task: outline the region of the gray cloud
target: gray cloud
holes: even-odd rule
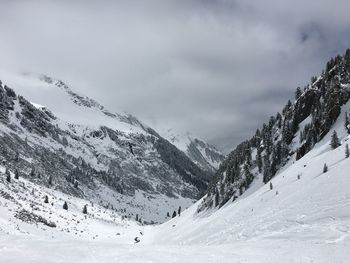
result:
[[[158,130],[174,128],[180,131],[190,131],[227,151],[242,140],[249,137],[270,115],[275,114],[292,95],[295,88],[307,84],[311,76],[319,74],[326,61],[335,54],[344,52],[345,48],[350,47],[350,2],[345,0],[293,1],[268,0],[264,1],[141,1],[137,3],[128,1],[6,1],[0,2],[0,67],[5,69],[22,70],[44,73],[63,79],[75,89],[98,100],[115,111],[126,110]]]

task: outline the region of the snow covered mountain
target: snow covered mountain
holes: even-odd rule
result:
[[[222,164],[199,209],[201,211],[215,207],[220,208],[226,203],[236,199],[250,188],[251,184],[258,180],[267,183],[291,160],[295,161],[301,158],[307,153],[332,130],[332,126],[340,118],[346,121],[342,128],[350,133],[349,124],[349,117],[347,113],[341,111],[342,107],[350,100],[350,48],[343,56],[339,55],[329,61],[320,76],[311,78],[311,82],[302,89],[298,87],[295,93],[295,102],[288,101],[284,108],[274,116],[271,116],[268,122],[263,124],[262,128],[257,130],[254,136],[238,145],[227,157]],[[336,142],[333,147],[337,146]]]
[[[349,102],[342,107],[340,116],[332,126],[330,131],[306,154],[297,160],[291,158],[277,173],[272,180],[272,190],[269,184],[264,184],[260,175],[259,180],[254,180],[249,188],[233,202],[228,202],[218,210],[213,208],[200,213],[197,212],[202,203],[202,199],[176,217],[161,225],[145,226],[127,219],[124,210],[112,208],[107,209],[99,204],[65,194],[47,187],[39,185],[24,178],[14,179],[15,174],[6,171],[4,166],[0,167],[0,241],[1,261],[6,262],[129,262],[245,262],[249,263],[312,262],[350,262],[350,193],[350,158],[346,158],[346,147],[350,137],[344,128],[343,117],[350,106]],[[338,135],[340,145],[333,150],[331,145],[333,129]],[[329,171],[324,172],[323,168],[326,162]],[[68,205],[68,210],[62,209],[65,201]],[[87,214],[82,211],[87,204]],[[49,203],[44,203],[47,195]],[[10,173],[10,181],[6,180]]]
[[[213,146],[202,140],[195,137],[190,133],[188,132],[184,134],[180,134],[175,132],[171,129],[170,129],[165,133],[161,135],[172,143],[179,149],[183,151],[190,159],[203,169],[209,171],[215,172],[219,167],[219,166],[225,157],[223,153],[218,150]]]
[[[350,141],[350,94],[350,49],[343,55],[331,60],[320,77],[316,78],[302,91],[297,89],[295,103],[288,102],[282,112],[271,118],[255,136],[239,145],[222,163],[205,196],[185,211],[179,211],[175,217],[160,225],[145,225],[130,219],[136,216],[134,212],[141,211],[137,218],[169,209],[176,204],[164,205],[173,200],[191,201],[171,186],[196,189],[195,184],[185,183],[178,166],[194,169],[186,155],[160,136],[140,123],[124,121],[123,125],[132,125],[114,137],[108,129],[101,126],[99,136],[83,132],[90,130],[76,128],[87,124],[74,125],[74,130],[42,106],[34,107],[7,87],[1,86],[1,150],[3,163],[0,167],[0,242],[1,260],[8,262],[220,262],[276,263],[285,262],[350,262],[350,151],[348,145]],[[157,188],[150,190],[137,183],[137,191],[127,179],[135,180],[135,176],[126,176],[123,191],[134,191],[134,195],[117,193],[117,188],[111,183],[108,171],[102,169],[105,159],[94,156],[86,145],[97,147],[111,145],[103,141],[95,142],[93,138],[102,138],[129,143],[117,145],[118,157],[123,152],[129,152],[127,159],[118,159],[129,168],[134,156],[147,158],[148,162],[142,162],[145,178],[150,179],[148,174],[151,164],[164,165],[167,173],[173,168],[174,176],[180,181],[174,181],[168,186],[179,199],[166,196]],[[129,196],[139,199],[132,204],[141,204],[141,199],[149,209],[148,213],[138,207],[133,210]],[[149,144],[149,152],[157,151],[154,158],[141,150]],[[152,174],[159,186],[165,184],[157,174]],[[77,167],[74,174],[65,174],[65,169]],[[98,151],[107,156],[110,151],[98,147]],[[75,156],[77,149],[83,152],[81,159]],[[163,143],[161,148],[156,144],[159,140]],[[122,117],[112,117],[120,122]],[[132,171],[122,167],[120,171]],[[140,129],[137,133],[129,129]]]
[[[130,115],[110,112],[94,100],[77,94],[64,83],[46,76],[4,74],[0,88],[0,142],[2,162],[14,173],[17,169],[21,175],[36,183],[59,190],[65,193],[97,202],[106,207],[123,208],[133,217],[137,216],[147,223],[166,221],[168,212],[172,212],[180,206],[187,207],[197,200],[207,188],[208,181],[212,176],[211,172],[202,170],[183,153],[153,130]]]
[[[178,259],[186,261],[186,257],[192,256],[201,262],[350,262],[350,256],[348,252],[350,248],[350,158],[346,156],[346,149],[349,142],[350,136],[344,128],[343,117],[350,108],[350,101],[342,107],[340,116],[329,132],[304,156],[298,160],[292,159],[279,171],[271,181],[272,189],[269,184],[264,184],[260,175],[258,179],[253,181],[249,189],[240,196],[233,202],[231,200],[218,210],[213,208],[198,214],[197,211],[203,202],[200,201],[177,217],[155,228],[148,229],[143,239],[145,244],[150,244],[156,247],[161,244],[166,247],[176,247],[175,252]],[[335,150],[330,146],[334,129],[338,135],[340,144]],[[328,167],[328,172],[322,171],[325,163]]]

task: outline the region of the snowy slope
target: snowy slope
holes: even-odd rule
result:
[[[148,128],[137,120],[133,123],[128,119],[129,115],[125,114],[119,114],[110,112],[97,102],[89,98],[76,93],[73,91],[63,82],[44,75],[26,74],[18,74],[10,72],[6,72],[0,71],[1,77],[3,82],[10,87],[14,88],[17,93],[22,95],[36,106],[42,108],[47,108],[52,112],[61,120],[67,123],[72,123],[79,125],[87,126],[93,128],[97,128],[101,126],[107,126],[122,132],[133,133],[145,133],[144,128]],[[58,125],[64,125],[59,122]]]
[[[233,203],[229,202],[221,209],[214,212],[208,211],[199,214],[195,212],[200,201],[178,217],[152,230],[145,243],[189,246],[218,246],[231,244],[236,254],[245,253],[249,250],[251,255],[246,255],[248,260],[243,262],[282,262],[312,262],[349,262],[350,258],[350,197],[350,158],[345,158],[345,146],[349,139],[343,125],[343,119],[341,115],[334,127],[341,140],[342,145],[333,151],[329,144],[333,130],[329,132],[322,141],[318,143],[312,151],[296,162],[292,162],[272,180],[273,190],[270,190],[269,183],[252,193],[246,193]],[[325,162],[329,168],[328,173],[323,173],[323,166]],[[343,107],[343,113],[350,108],[349,103]],[[255,255],[256,249],[263,255]]]
[[[198,167],[183,153],[133,116],[125,114],[112,113],[94,100],[77,94],[61,81],[44,76],[7,74],[1,75],[0,96],[0,150],[2,154],[0,159],[13,173],[17,168],[23,176],[34,182],[74,196],[97,202],[106,207],[125,209],[135,218],[137,214],[146,223],[163,222],[168,219],[167,214],[180,206],[184,208],[193,204],[206,188],[210,175]]]
[[[312,77],[310,82],[302,88],[296,88],[294,101],[289,100],[280,111],[273,115],[257,129],[254,135],[238,144],[227,156],[220,166],[213,182],[209,185],[206,195],[199,207],[199,212],[215,207],[219,209],[230,200],[235,199],[246,191],[257,178],[263,177],[263,182],[267,183],[280,171],[286,169],[285,165],[292,160],[297,160],[313,149],[316,144],[329,132],[340,115],[350,135],[349,115],[345,117],[344,110],[341,116],[341,107],[349,101],[350,95],[349,89],[350,77],[350,49],[343,55],[339,55],[329,60],[319,77]]]
[[[329,144],[333,128],[307,155],[295,162],[291,161],[272,179],[273,191],[268,185],[256,183],[234,202],[229,202],[219,210],[206,211],[199,214],[196,212],[200,201],[177,217],[161,225],[143,227],[130,223],[122,222],[117,218],[113,224],[107,226],[90,217],[85,223],[84,234],[76,236],[71,231],[58,234],[54,231],[40,229],[46,227],[30,227],[12,218],[15,208],[12,202],[0,196],[0,218],[2,233],[0,240],[1,259],[5,262],[40,262],[43,258],[47,262],[201,262],[277,262],[330,262],[335,263],[350,262],[350,158],[345,158],[344,150],[349,138],[343,127],[342,114],[334,126],[343,145],[332,151]],[[74,212],[82,220],[82,215],[79,209],[85,202],[74,198],[69,200]],[[67,213],[60,208],[61,202],[53,207],[59,214]],[[140,237],[140,243],[132,245],[134,236]],[[322,173],[324,162],[330,168],[327,173]],[[3,178],[1,187],[6,189],[10,188]],[[70,220],[66,221],[59,219],[58,225],[65,223],[70,224]],[[107,210],[102,213],[108,219],[111,212]],[[115,232],[124,233],[119,237],[112,237]],[[343,107],[343,113],[350,107],[349,103]],[[94,239],[97,230],[102,236]],[[51,216],[49,220],[57,220],[57,216]],[[16,225],[26,231],[18,231]],[[38,189],[38,193],[48,191]],[[59,194],[62,199],[67,198]],[[49,192],[52,196],[57,194]],[[29,185],[28,189],[35,186]],[[43,212],[44,217],[48,214]]]

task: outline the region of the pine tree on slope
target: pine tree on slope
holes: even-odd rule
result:
[[[299,87],[298,86],[295,92],[295,99],[298,100],[302,94],[301,88]]]
[[[349,119],[348,114],[349,113],[345,112],[345,117],[344,124],[345,128],[349,133],[349,128],[348,130],[349,126],[348,128],[349,123]]]
[[[326,173],[328,171],[328,167],[326,163],[325,162],[323,169],[323,173]]]
[[[8,173],[6,178],[7,182],[9,182],[10,184],[11,180],[11,175],[9,174]]]
[[[87,205],[84,205],[83,210],[83,214],[87,214]]]
[[[17,168],[15,171],[15,176],[14,177],[16,180],[19,179],[19,172]]]
[[[330,146],[331,144],[332,149],[336,149],[339,145],[340,147],[340,144],[339,139],[335,130],[334,130],[331,141],[331,142]]]
[[[262,161],[261,152],[259,148],[257,151],[256,160],[258,168],[259,173],[263,172],[262,171],[262,167],[263,165]]]

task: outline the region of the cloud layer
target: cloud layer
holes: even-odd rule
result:
[[[293,1],[266,0],[262,1],[136,1],[81,1],[5,1],[0,1],[0,68],[44,73],[64,80],[77,90],[98,100],[112,109],[130,112],[158,130],[173,128],[181,132],[190,131],[227,151],[242,140],[249,137],[270,115],[274,114],[292,96],[295,88],[307,84],[311,76],[319,74],[328,59],[350,47],[350,2],[345,0]]]

